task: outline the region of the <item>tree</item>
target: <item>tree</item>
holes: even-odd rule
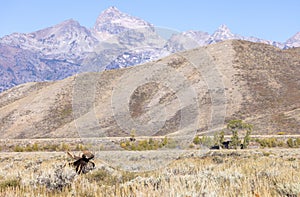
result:
[[[244,149],[248,148],[249,142],[250,144],[250,138],[251,140],[250,136],[252,131],[252,126],[251,128],[247,128],[246,135],[245,135],[242,147]]]
[[[233,148],[237,149],[237,147],[241,145],[241,143],[238,136],[238,131],[242,130],[246,130],[246,134],[244,138],[243,145],[242,143],[242,148],[244,149],[248,147],[250,141],[250,137],[252,130],[253,126],[251,124],[245,123],[241,120],[232,120],[227,124],[227,128],[232,132],[231,142],[230,144]]]
[[[214,136],[214,146],[219,146],[217,147],[223,148],[224,136],[224,131],[219,132],[221,133],[215,133]]]
[[[239,139],[238,132],[237,130],[230,130],[232,131],[232,135],[230,145],[232,147],[235,149],[240,146],[241,142]]]
[[[225,132],[223,130],[220,132],[220,136],[219,140],[220,142],[220,144],[222,147],[225,140],[225,139],[224,135],[225,137]]]

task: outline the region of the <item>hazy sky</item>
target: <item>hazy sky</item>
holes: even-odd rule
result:
[[[180,31],[193,30],[199,30],[213,33],[221,24],[225,24],[230,28],[233,33],[237,33],[246,36],[253,36],[265,39],[284,42],[296,33],[300,31],[300,0],[192,0],[114,0],[14,0],[1,0],[0,23],[0,37],[15,32],[28,33],[54,25],[71,18],[77,20],[80,24],[89,28],[93,26],[97,17],[102,11],[111,6],[115,6],[120,10],[129,14],[143,19],[157,26],[168,28]]]

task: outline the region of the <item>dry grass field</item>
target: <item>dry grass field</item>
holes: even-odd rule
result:
[[[264,196],[300,196],[300,148],[274,148],[268,149],[228,150],[189,150],[171,161],[164,166],[151,171],[142,171],[125,170],[117,165],[113,166],[105,162],[100,158],[111,157],[122,163],[122,157],[133,157],[128,154],[136,151],[102,151],[95,152],[95,169],[85,174],[77,175],[71,167],[64,167],[64,164],[70,160],[64,152],[2,152],[0,159],[0,196],[6,197],[13,196],[107,196],[180,196],[184,197],[193,196]],[[159,154],[159,151],[143,151],[137,151],[141,155],[146,155],[141,159],[147,159],[147,155]]]

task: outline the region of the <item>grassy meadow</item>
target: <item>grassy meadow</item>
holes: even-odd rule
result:
[[[270,148],[265,149],[229,150],[209,150],[203,154],[194,154],[192,150],[187,154],[173,160],[167,165],[162,168],[150,171],[125,171],[117,167],[113,167],[99,159],[101,154],[101,151],[95,153],[96,156],[94,160],[96,168],[86,174],[77,175],[74,169],[68,166],[64,167],[64,164],[70,160],[64,152],[2,152],[0,159],[0,196],[6,197],[13,196],[88,196],[92,197],[109,196],[178,196],[186,197],[191,196],[253,196],[257,197],[274,196],[300,196],[300,152],[299,148]],[[111,157],[118,157],[112,151]]]

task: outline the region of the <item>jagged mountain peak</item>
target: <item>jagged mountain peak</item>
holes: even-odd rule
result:
[[[225,31],[230,32],[230,30],[226,24],[223,24],[219,26],[218,29],[220,31]]]
[[[5,36],[0,41],[1,42],[15,47],[19,47],[26,50],[30,50],[33,52],[41,53],[45,55],[55,56],[55,58],[68,59],[72,59],[77,58],[82,55],[82,51],[83,52],[93,51],[93,47],[97,44],[98,40],[92,36],[91,32],[85,27],[80,25],[79,22],[73,19],[68,19],[56,25],[30,33],[17,33]]]
[[[68,26],[81,26],[79,22],[71,18],[72,19],[68,19],[54,26],[55,27],[62,27],[65,26],[63,27]]]
[[[80,30],[86,31],[86,28],[80,25],[79,22],[73,19],[69,19],[51,27],[49,27],[45,29],[39,30],[35,32],[32,32],[31,35],[35,35],[39,37],[42,37],[49,36],[49,34],[63,34],[67,32],[68,31],[82,31]]]
[[[292,37],[298,40],[300,40],[300,32],[297,33]]]
[[[234,37],[234,35],[230,30],[225,24],[223,24],[213,33],[212,37],[214,37],[214,38],[222,40],[232,38]]]
[[[135,17],[132,16],[126,13],[121,12],[120,10],[115,7],[109,7],[109,8],[105,10],[99,15],[97,19],[94,27],[94,31],[97,32],[113,34],[117,34],[121,32],[123,32],[129,29],[147,28],[153,29],[153,26],[149,23],[139,18]]]
[[[235,39],[243,39],[243,37],[239,35],[235,34],[233,34],[229,28],[224,24],[222,24],[210,37],[206,43],[206,44],[210,44],[226,40]]]
[[[296,47],[300,47],[300,32],[297,33],[293,36],[287,40],[285,44],[286,44],[286,47],[291,47],[289,48]]]
[[[123,14],[119,9],[114,6],[112,6],[108,8],[102,12],[102,15],[109,15],[113,16],[118,15],[122,15]]]

